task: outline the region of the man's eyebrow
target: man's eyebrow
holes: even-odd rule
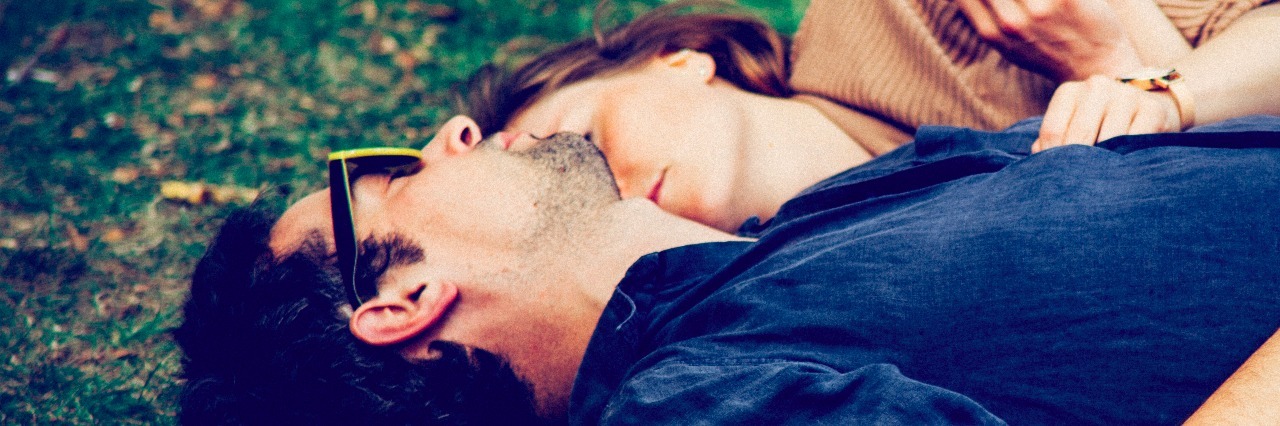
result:
[[[356,276],[357,288],[376,288],[387,271],[398,266],[408,265],[422,261],[426,258],[423,249],[417,244],[397,233],[394,233],[379,237],[371,237],[363,240],[358,251],[356,262]]]

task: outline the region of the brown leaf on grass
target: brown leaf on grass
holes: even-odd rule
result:
[[[88,239],[72,224],[68,223],[66,226],[66,230],[68,241],[73,249],[78,252],[83,252],[87,251],[89,243]]]
[[[148,17],[148,25],[152,28],[163,30],[172,25],[174,21],[174,17],[171,10],[154,10]]]
[[[170,127],[177,128],[181,128],[185,127],[185,119],[182,114],[175,110],[165,117],[165,123]]]
[[[214,19],[219,18],[224,18],[240,12],[238,10],[241,6],[237,0],[193,0],[192,3],[201,13],[206,18]]]
[[[127,166],[114,169],[112,173],[112,180],[117,183],[122,184],[128,184],[133,182],[141,175],[141,171],[137,167]]]
[[[393,63],[400,69],[407,72],[413,70],[417,64],[417,60],[411,52],[405,51],[401,51],[396,53],[393,59]]]
[[[126,121],[121,115],[114,112],[111,112],[104,115],[103,119],[103,123],[110,128],[114,130],[122,129],[125,125]]]
[[[218,80],[216,74],[207,73],[195,75],[192,81],[192,87],[201,90],[208,90],[216,87]]]
[[[458,18],[458,10],[454,7],[445,4],[433,3],[427,3],[420,1],[411,1],[405,5],[406,10],[412,13],[421,13],[433,19],[448,21]]]
[[[392,54],[400,50],[400,43],[394,36],[386,34],[379,30],[374,30],[370,32],[366,41],[366,48],[375,54],[380,55]]]
[[[166,47],[162,49],[162,56],[169,59],[182,60],[189,58],[194,50],[193,43],[184,40],[175,47]]]
[[[138,354],[132,351],[125,349],[115,349],[109,354],[112,359],[134,358],[138,357]]]
[[[160,129],[158,124],[152,121],[147,117],[143,115],[137,115],[132,118],[129,124],[135,135],[142,139],[147,139],[153,137]]]
[[[370,82],[380,85],[388,85],[393,81],[394,75],[394,71],[387,67],[373,65],[369,65],[361,69],[361,75]]]
[[[175,17],[172,10],[168,9],[159,9],[151,13],[148,17],[148,25],[152,28],[162,33],[173,34],[181,34],[190,31],[190,24],[178,21]]]
[[[399,50],[399,44],[397,40],[393,37],[389,36],[383,36],[379,42],[379,47],[378,51],[383,54],[387,54]]]
[[[217,111],[217,106],[213,101],[206,99],[199,99],[189,103],[186,109],[187,114],[194,115],[214,115]]]
[[[376,22],[378,14],[378,8],[376,3],[371,0],[365,0],[358,5],[360,14],[363,19],[365,24],[372,24]]]
[[[233,202],[252,202],[258,195],[258,190],[250,188],[226,185],[215,185],[198,182],[174,181],[166,181],[161,183],[161,196],[168,200],[181,201],[196,205],[209,203],[222,204]]]
[[[102,241],[107,243],[112,244],[118,243],[124,240],[127,235],[123,229],[114,227],[108,229],[104,232],[100,238]]]
[[[269,160],[264,168],[266,170],[273,173],[277,173],[284,170],[291,170],[297,168],[297,160],[292,158],[279,158],[275,159]]]

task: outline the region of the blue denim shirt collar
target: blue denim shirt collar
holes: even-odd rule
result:
[[[598,419],[613,389],[617,388],[640,358],[653,349],[651,332],[666,322],[663,318],[684,300],[692,300],[691,296],[706,290],[696,288],[706,282],[707,278],[745,250],[751,244],[747,242],[717,242],[683,246],[643,256],[629,268],[604,310],[590,341],[571,394],[570,419]]]

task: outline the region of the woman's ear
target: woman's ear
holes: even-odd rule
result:
[[[430,144],[443,144],[443,149],[446,154],[455,155],[469,152],[475,148],[482,138],[478,124],[469,117],[459,115],[453,117],[442,125]]]
[[[713,57],[706,53],[691,49],[686,48],[665,55],[659,56],[658,61],[663,64],[676,70],[688,73],[704,82],[710,82],[716,74],[716,65]]]
[[[406,290],[393,290],[389,289],[359,306],[352,315],[349,325],[351,332],[360,340],[371,345],[382,346],[397,344],[419,335],[440,322],[448,308],[455,302],[458,292],[457,285],[446,282],[419,285]]]

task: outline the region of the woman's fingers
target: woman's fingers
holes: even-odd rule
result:
[[[1134,120],[1140,109],[1138,103],[1135,98],[1138,93],[1130,92],[1122,92],[1110,100],[1095,141],[1100,142],[1117,136],[1135,133]]]
[[[1180,123],[1176,125],[1170,125],[1171,118],[1169,112],[1170,108],[1176,111],[1176,106],[1171,107],[1157,97],[1164,95],[1153,93],[1143,93],[1144,99],[1136,113],[1128,134],[1160,133],[1180,130]],[[1177,120],[1176,113],[1172,120]]]
[[[1076,108],[1077,100],[1083,93],[1085,87],[1082,82],[1069,82],[1061,85],[1055,92],[1051,99],[1043,119],[1039,137],[1032,148],[1032,153],[1063,145],[1065,136]]]
[[[1095,76],[1086,81],[1084,94],[1079,99],[1070,123],[1067,127],[1063,143],[1086,144],[1096,143],[1102,122],[1110,102],[1110,93],[1099,89],[1101,79],[1111,81],[1107,77]]]
[[[1092,144],[1121,135],[1166,132],[1179,130],[1176,105],[1167,93],[1147,92],[1106,77],[1096,76],[1085,81],[1065,83],[1059,87],[1051,99],[1043,120],[1039,137],[1032,147],[1032,153],[1067,144]]]

